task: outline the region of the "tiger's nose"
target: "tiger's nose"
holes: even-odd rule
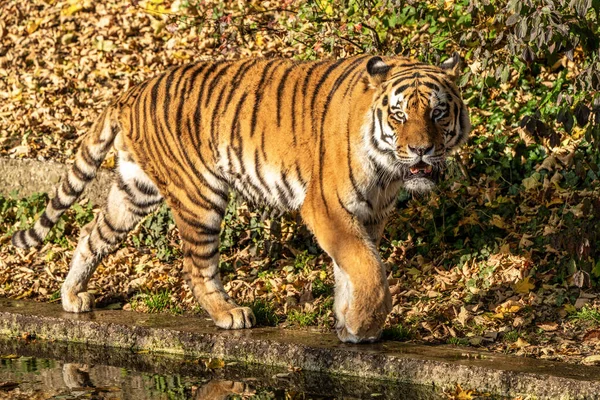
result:
[[[434,145],[426,146],[428,145],[420,146],[414,146],[408,145],[408,147],[409,153],[413,153],[420,156],[427,155],[432,155],[434,151]]]

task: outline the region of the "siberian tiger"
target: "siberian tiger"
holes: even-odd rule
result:
[[[377,246],[401,186],[414,193],[432,190],[444,168],[446,156],[465,141],[470,130],[469,113],[454,82],[459,72],[460,57],[456,53],[438,67],[403,58],[370,56],[314,62],[299,62],[282,59],[257,59],[221,62],[200,62],[177,67],[131,88],[106,109],[84,139],[73,164],[53,198],[33,228],[15,233],[11,243],[20,248],[38,246],[65,210],[73,204],[94,176],[112,145],[118,152],[118,178],[111,188],[105,209],[83,229],[61,292],[63,309],[70,312],[87,312],[93,308],[93,296],[86,291],[88,281],[104,255],[114,250],[132,228],[165,200],[173,213],[182,242],[184,277],[193,294],[218,327],[226,329],[248,328],[256,324],[251,308],[237,306],[224,290],[219,275],[219,236],[230,189],[250,200],[283,210],[298,210],[322,248],[331,256],[336,283],[334,307],[338,337],[345,342],[369,342],[377,340],[391,307],[391,296]]]

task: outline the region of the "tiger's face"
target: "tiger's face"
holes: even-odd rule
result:
[[[406,189],[415,192],[425,192],[434,188],[445,166],[446,157],[466,141],[471,126],[467,109],[454,82],[459,72],[460,57],[456,54],[439,67],[404,60],[397,62],[392,59],[386,63],[379,57],[374,57],[369,60],[367,68],[371,88],[375,90],[374,99],[365,133],[370,158],[388,174],[402,180]]]

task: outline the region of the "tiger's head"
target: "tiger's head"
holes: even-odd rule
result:
[[[425,192],[434,188],[445,166],[446,156],[465,142],[471,127],[468,111],[455,84],[459,74],[461,61],[457,52],[452,57],[445,61],[438,67],[404,59],[373,57],[367,63],[368,80],[366,84],[375,93],[364,132],[369,156],[374,163],[388,174],[402,180],[406,189],[415,192]]]

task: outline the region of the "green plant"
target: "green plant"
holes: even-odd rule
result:
[[[166,205],[162,205],[158,211],[148,216],[140,225],[137,235],[132,236],[132,241],[137,248],[145,246],[150,246],[156,249],[156,256],[159,260],[167,262],[171,261],[180,254],[178,242],[177,238],[173,234],[173,229],[175,225],[171,211]]]
[[[454,337],[450,337],[447,341],[447,343],[452,345],[459,346],[468,346],[469,344],[469,340],[465,338]]]
[[[279,319],[276,313],[275,308],[272,304],[268,302],[261,299],[256,299],[251,303],[247,305],[251,308],[256,318],[257,325],[262,326],[277,326]]]
[[[168,290],[163,290],[154,293],[150,292],[138,293],[131,301],[132,309],[137,310],[141,308],[150,313],[157,313],[167,311],[167,310],[174,314],[180,314],[184,311],[180,307],[175,305],[171,299],[171,295]],[[143,304],[143,308],[139,306]]]
[[[590,322],[596,325],[600,324],[600,311],[594,308],[592,308],[586,305],[576,312],[569,316],[571,319]]]
[[[314,325],[316,324],[318,315],[317,311],[304,312],[297,310],[291,310],[287,315],[287,321],[293,324],[303,327]]]
[[[410,328],[406,327],[401,324],[398,324],[384,329],[382,333],[382,339],[385,340],[400,341],[404,341],[412,339],[413,335]]]
[[[513,331],[506,332],[503,337],[505,341],[512,343],[517,341],[521,336],[519,332],[515,330],[511,330]]]

